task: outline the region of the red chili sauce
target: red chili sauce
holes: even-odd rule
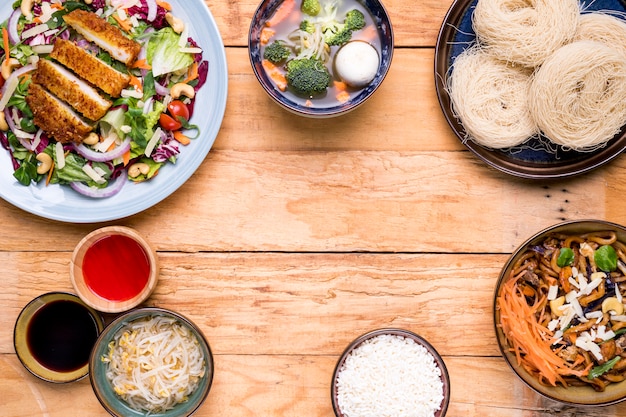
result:
[[[98,240],[85,252],[82,269],[86,285],[97,295],[110,301],[126,301],[138,295],[144,288],[148,281],[150,270],[150,263],[147,255],[142,247],[132,238],[122,235],[111,235]]]

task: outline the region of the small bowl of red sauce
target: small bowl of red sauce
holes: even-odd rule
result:
[[[77,295],[61,292],[50,292],[39,296],[28,303],[19,314],[14,329],[14,347],[19,360],[29,372],[43,380],[55,383],[66,383],[78,380],[86,376],[89,371],[89,357],[98,337],[104,328],[104,321],[98,312],[84,303]]]
[[[73,286],[80,297],[87,305],[99,311],[107,313],[117,313],[129,310],[143,303],[151,294],[157,285],[159,269],[156,253],[149,243],[134,229],[122,226],[108,226],[96,230],[90,233],[79,242],[72,255],[70,270],[70,275]]]

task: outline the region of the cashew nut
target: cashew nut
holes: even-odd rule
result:
[[[93,0],[84,0],[84,3],[88,5],[91,5],[93,2]]]
[[[171,13],[169,12],[165,14],[165,18],[166,20],[174,31],[175,32],[179,34],[183,32],[185,26],[183,21],[175,16]]]
[[[146,175],[149,173],[150,169],[149,165],[145,163],[140,162],[136,163],[135,163],[129,167],[128,171],[128,175],[132,178],[136,178],[141,174]]]
[[[33,16],[32,13],[33,6],[34,4],[34,0],[22,0],[20,7],[21,12],[25,17],[28,21],[31,21]]]
[[[88,136],[83,139],[83,143],[87,145],[94,145],[98,143],[99,143],[100,140],[98,134],[91,132]]]
[[[37,153],[36,159],[41,162],[40,163],[37,168],[37,173],[40,174],[44,174],[48,172],[51,168],[53,163],[53,160],[51,156],[43,152],[38,154]]]
[[[607,297],[602,303],[602,312],[604,313],[613,312],[617,315],[622,315],[624,312],[624,305],[615,297]]]
[[[9,60],[3,60],[1,65],[0,66],[0,72],[3,78],[6,80],[8,79],[13,71],[14,68],[20,65],[19,61],[18,60],[14,58],[10,58]]]
[[[185,96],[191,99],[193,99],[195,95],[195,90],[191,85],[184,83],[177,83],[172,86],[170,90],[170,94],[172,98],[177,99],[181,97],[181,96]]]
[[[560,296],[560,297],[550,301],[550,308],[553,314],[557,316],[561,316],[563,315],[563,311],[560,307],[564,305],[565,301],[565,297],[564,296]]]
[[[4,112],[0,112],[0,131],[8,131],[9,127],[7,122],[6,119]]]

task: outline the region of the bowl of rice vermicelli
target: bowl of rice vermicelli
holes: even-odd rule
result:
[[[562,178],[589,172],[617,158],[626,147],[626,49],[619,45],[626,45],[626,3],[620,0],[601,0],[589,2],[574,0],[541,0],[520,2],[515,0],[455,0],[451,6],[441,26],[435,50],[435,84],[441,109],[453,132],[465,146],[486,164],[507,174],[530,179]]]
[[[213,357],[207,341],[199,328],[184,316],[162,308],[147,307],[130,311],[116,318],[100,335],[91,353],[89,364],[91,385],[102,406],[114,417],[137,417],[149,415],[164,417],[186,417],[192,415],[203,404],[211,387],[214,371]]]
[[[504,266],[497,282],[494,299],[494,324],[500,349],[507,363],[526,385],[547,398],[574,405],[607,405],[626,400],[626,230],[624,226],[602,220],[583,220],[559,223],[536,234],[520,245]]]

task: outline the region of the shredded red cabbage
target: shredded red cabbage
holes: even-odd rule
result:
[[[167,10],[157,4],[157,11],[156,18],[149,24],[157,29],[160,29],[167,26],[168,24],[165,18],[165,14],[167,13]],[[138,16],[141,20],[147,20],[148,8],[146,4],[145,0],[141,0],[141,6],[134,6],[128,9],[129,15],[134,15]]]

